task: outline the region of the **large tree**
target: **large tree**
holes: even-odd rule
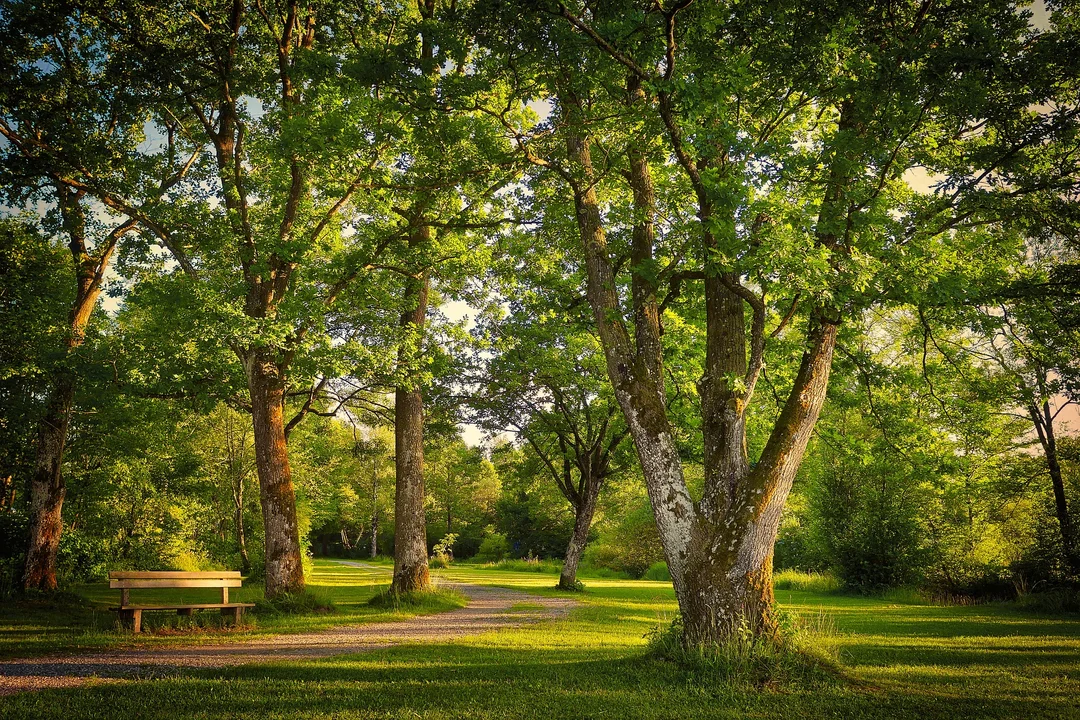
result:
[[[994,238],[961,233],[1007,211],[1007,198],[1048,187],[1017,172],[1032,159],[1031,146],[1069,134],[1076,121],[1076,99],[1054,77],[1076,73],[1065,60],[1072,48],[1067,36],[1034,31],[1010,3],[910,2],[882,8],[826,3],[681,3],[568,4],[547,8],[565,21],[560,27],[534,8],[506,9],[493,36],[519,75],[526,65],[554,100],[554,120],[545,127],[508,129],[533,164],[562,176],[572,195],[588,280],[586,293],[605,350],[608,374],[633,436],[680,605],[686,643],[719,643],[746,628],[758,636],[774,637],[772,551],[782,510],[824,402],[833,354],[844,322],[876,304],[909,300],[912,278],[939,273],[966,253],[999,251]],[[664,395],[663,357],[656,345],[659,297],[673,289],[702,312],[704,347],[698,393],[705,471],[704,491],[695,498],[687,485]],[[625,192],[609,189],[628,130],[656,137],[680,170],[684,195],[670,192],[657,209],[672,229],[652,239],[643,231],[630,263],[611,231],[625,224],[611,208]],[[763,446],[748,452],[747,422],[771,337],[797,338],[798,369],[778,390],[784,398]],[[904,175],[920,166],[943,176],[930,192],[914,192]],[[1046,174],[1075,178],[1075,158]],[[1042,114],[1028,110],[1039,103],[1055,108]],[[688,195],[694,201],[689,213],[679,202]]]
[[[395,143],[394,105],[380,100],[379,79],[365,63],[344,61],[343,49],[348,42],[377,50],[385,44],[365,29],[365,8],[347,9],[331,4],[214,2],[195,11],[168,3],[92,7],[72,15],[72,22],[96,23],[118,37],[124,58],[154,91],[142,105],[154,134],[201,154],[192,175],[162,202],[138,207],[127,193],[102,185],[94,174],[77,167],[72,182],[108,207],[132,215],[173,258],[172,271],[184,276],[203,337],[230,349],[245,373],[265,534],[266,591],[269,597],[304,587],[294,490],[286,441],[289,430],[311,410],[341,358],[354,349],[349,343],[333,344],[326,314],[349,284],[362,281],[381,252],[401,235],[382,195],[387,152]],[[170,152],[162,143],[149,143],[140,154],[154,156]],[[289,398],[299,398],[292,418],[285,416]]]
[[[135,216],[161,200],[191,169],[199,150],[178,151],[172,127],[162,142],[165,151],[152,160],[136,158],[136,148],[146,138],[142,124],[147,87],[118,52],[120,39],[96,25],[63,16],[60,7],[13,3],[6,8],[0,31],[0,71],[8,79],[0,96],[0,133],[6,141],[1,154],[4,198],[10,207],[39,202],[43,229],[62,240],[71,252],[71,295],[62,355],[53,365],[44,409],[38,424],[35,465],[31,482],[31,528],[23,586],[50,591],[56,587],[56,556],[63,525],[61,515],[66,490],[63,471],[65,447],[79,381],[73,359],[85,339],[87,326],[98,304],[105,277],[121,240],[139,228]],[[97,187],[125,195],[127,207],[104,207],[84,183],[91,176]]]

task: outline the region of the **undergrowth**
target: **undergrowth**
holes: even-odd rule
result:
[[[255,602],[254,612],[261,615],[312,614],[322,614],[333,613],[337,610],[332,600],[326,595],[308,589],[293,593],[284,593],[271,599],[260,599]]]
[[[756,637],[748,627],[737,632],[724,643],[706,646],[689,646],[684,639],[684,627],[681,617],[677,616],[670,624],[657,626],[648,636],[648,650],[652,657],[675,664],[689,673],[694,682],[773,689],[790,686],[817,687],[840,684],[846,681],[840,666],[836,632],[831,621],[824,613],[810,620],[777,610],[780,632],[777,638]]]
[[[466,597],[456,590],[442,587],[434,587],[430,590],[401,593],[395,592],[390,588],[374,596],[368,600],[368,605],[373,607],[397,610],[405,608],[414,609],[434,609],[438,610],[464,607],[467,603]]]
[[[774,588],[780,590],[804,591],[827,594],[838,592],[844,588],[841,581],[833,575],[829,573],[809,572],[787,569],[775,573],[773,578]]]

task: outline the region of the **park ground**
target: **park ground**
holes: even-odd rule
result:
[[[317,660],[288,660],[235,667],[185,671],[170,678],[94,681],[77,688],[46,690],[0,698],[0,718],[384,718],[746,718],[1080,718],[1080,619],[1030,615],[1006,605],[938,606],[903,598],[881,599],[783,589],[776,593],[781,606],[818,630],[819,641],[838,662],[837,676],[824,681],[793,681],[761,686],[712,680],[647,654],[648,634],[673,618],[675,603],[670,583],[585,577],[586,592],[574,595],[577,605],[564,617],[442,642],[401,646]],[[232,631],[165,629],[136,638],[112,629],[107,607],[115,598],[104,584],[76,588],[90,603],[80,609],[15,606],[0,608],[0,656],[8,658],[136,645],[167,647],[200,642],[235,642],[275,633],[308,632],[335,625],[398,620],[410,614],[448,611],[458,602],[451,596],[414,609],[370,607],[366,601],[385,585],[385,572],[319,560],[309,584],[334,603],[337,612],[277,616],[257,615],[248,627]],[[436,573],[439,582],[497,586],[554,597],[553,575],[456,565]],[[260,590],[254,586],[233,594],[240,600],[257,600]]]

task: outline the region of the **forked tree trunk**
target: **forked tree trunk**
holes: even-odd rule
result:
[[[706,487],[702,502],[695,504],[689,495],[660,387],[659,362],[650,346],[652,317],[637,310],[639,347],[635,347],[626,328],[594,186],[588,136],[568,137],[567,152],[578,173],[571,180],[587,268],[587,295],[604,349],[608,374],[635,443],[684,624],[684,642],[695,645],[725,642],[745,629],[756,636],[774,636],[776,628],[773,612],[772,553],[783,507],[824,401],[838,325],[818,310],[813,314],[807,345],[795,383],[758,463],[751,468],[745,450],[745,407],[762,360],[764,304],[732,274],[705,274],[707,337],[705,373],[700,384],[706,464]],[[715,243],[709,231],[711,209],[706,191],[698,192],[705,248]],[[743,301],[749,302],[754,313],[751,361],[747,364]],[[573,112],[572,96],[562,104]],[[745,383],[731,382],[732,375]]]
[[[400,320],[404,333],[399,353],[399,362],[409,376],[395,392],[395,447],[396,451],[395,538],[394,548],[395,562],[392,590],[399,593],[427,590],[430,585],[427,550],[425,506],[423,430],[424,418],[423,398],[416,365],[421,348],[428,301],[429,279],[425,272],[418,277],[409,278],[405,284],[404,309]],[[430,238],[430,227],[423,226],[410,237],[409,246],[414,249],[427,244]]]
[[[577,590],[576,574],[587,543],[600,489],[600,482],[584,482],[585,491],[575,509],[575,523],[573,532],[567,549],[563,568],[561,572],[558,587],[565,590]]]
[[[694,644],[715,644],[746,630],[755,636],[774,636],[776,631],[772,577],[773,551],[783,509],[825,399],[838,325],[820,321],[810,334],[793,392],[789,397],[757,465],[732,486],[734,491],[722,508],[712,508],[704,501],[699,505],[688,546],[685,588],[680,601],[687,642]]]
[[[253,435],[264,525],[265,569],[265,594],[269,599],[282,594],[302,591],[305,587],[297,521],[295,497],[287,451],[283,411],[285,380],[281,369],[270,356],[271,351],[260,349],[249,351],[243,359],[247,376],[252,407]]]

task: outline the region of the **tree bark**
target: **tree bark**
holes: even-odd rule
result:
[[[251,401],[256,465],[260,486],[260,501],[263,513],[265,556],[265,594],[269,599],[285,593],[301,592],[305,586],[298,530],[295,497],[287,451],[283,413],[285,385],[283,369],[273,360],[270,349],[257,349],[247,352],[242,358],[246,371]]]
[[[0,483],[0,493],[2,493],[2,498],[0,498],[0,507],[4,508],[10,511],[14,508],[15,492],[14,481],[13,476],[9,474],[3,477]]]
[[[747,630],[756,637],[774,637],[777,629],[773,608],[772,565],[773,551],[783,508],[825,399],[838,325],[820,320],[813,329],[792,390],[757,465],[736,482],[730,501],[721,508],[703,500],[696,515],[688,550],[685,591],[680,599],[686,642],[695,645],[716,644]]]
[[[595,191],[588,136],[570,134],[566,150],[574,171],[567,179],[574,191],[576,214],[586,258],[587,295],[604,349],[609,377],[634,440],[684,623],[684,641],[694,646],[726,642],[745,629],[757,637],[774,637],[776,629],[773,613],[772,554],[781,512],[824,401],[838,325],[820,310],[813,314],[800,372],[758,463],[751,469],[745,450],[745,412],[763,353],[764,303],[741,283],[738,275],[705,264],[706,360],[700,386],[707,483],[701,503],[694,504],[688,492],[663,397],[649,359],[641,355],[651,339],[644,333],[645,347],[634,347],[626,327]],[[698,196],[704,248],[712,247],[711,200],[675,129],[671,132],[678,157],[691,174]],[[744,301],[754,310],[749,364],[746,355]],[[571,114],[582,109],[572,96],[561,103]],[[836,238],[818,238],[834,244]]]
[[[652,377],[645,364],[637,354],[623,321],[616,284],[593,182],[594,175],[588,137],[571,135],[567,141],[568,156],[581,172],[574,184],[575,211],[586,257],[587,280],[586,293],[603,346],[609,379],[629,427],[643,471],[658,530],[677,596],[683,595],[685,565],[694,506],[684,480],[683,470],[658,383],[661,379]]]
[[[426,316],[430,279],[425,271],[407,279],[404,292],[404,309],[400,322],[404,335],[399,351],[398,362],[406,376],[395,392],[395,459],[396,481],[395,508],[395,565],[392,590],[397,593],[428,590],[430,583],[428,566],[425,507],[423,429],[424,417],[423,397],[416,365],[421,349]],[[429,243],[431,228],[423,224],[409,238],[409,248],[416,250]]]
[[[236,537],[241,559],[241,570],[244,575],[250,574],[251,570],[250,558],[246,544],[246,536],[243,518],[243,489],[244,480],[243,476],[239,476],[235,481],[234,495],[235,513],[234,521]]]
[[[651,375],[662,403],[666,401],[661,340],[661,323],[656,284],[653,251],[655,240],[654,220],[656,212],[655,189],[645,149],[647,140],[640,136],[628,149],[629,171],[628,180],[632,192],[636,216],[631,243],[631,282],[635,339],[637,354]],[[646,97],[639,77],[631,72],[628,81],[628,92],[631,107],[646,104]]]
[[[44,415],[39,423],[35,467],[31,483],[31,511],[30,538],[23,582],[25,588],[51,592],[57,588],[56,567],[58,547],[62,531],[62,507],[66,492],[62,471],[62,464],[66,440],[75,394],[75,381],[70,375],[63,373],[57,377]]]

